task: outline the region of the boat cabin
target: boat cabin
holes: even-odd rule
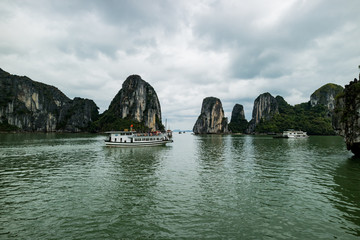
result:
[[[292,129],[291,129],[287,131],[285,131],[283,132],[283,136],[289,138],[304,138],[308,137],[307,133],[302,131],[296,131]]]
[[[127,143],[144,142],[148,142],[161,141],[166,140],[164,135],[159,132],[151,133],[137,133],[134,131],[112,131],[108,132],[105,132],[109,134],[108,142],[121,143]]]

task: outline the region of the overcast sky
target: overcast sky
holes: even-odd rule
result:
[[[78,1],[74,0],[32,0],[26,1],[0,0],[0,68],[12,74],[25,75],[37,81],[56,86],[70,98],[79,97],[93,99],[103,113],[107,108],[127,77],[132,74],[138,74],[155,88],[161,104],[163,123],[166,118],[172,129],[191,129],[200,113],[202,100],[209,96],[218,97],[222,102],[225,114],[230,120],[232,108],[237,103],[244,105],[247,119],[250,121],[254,99],[263,92],[270,92],[273,96],[280,95],[292,105],[308,101],[310,96],[316,89],[329,82],[344,85],[358,76],[360,60],[360,0],[258,0],[246,1],[160,0],[131,0],[127,1],[95,0]]]

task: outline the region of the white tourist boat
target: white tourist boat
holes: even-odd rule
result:
[[[291,129],[292,130],[284,131],[282,135],[285,138],[306,138],[308,137],[307,132],[300,131],[296,131]]]
[[[121,147],[125,147],[148,146],[155,146],[164,145],[168,143],[174,142],[165,134],[160,132],[148,133],[138,133],[135,131],[111,131],[107,132],[110,136],[105,141],[106,146]]]

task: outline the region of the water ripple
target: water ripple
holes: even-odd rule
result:
[[[360,236],[360,161],[351,158],[340,137],[313,137],[299,141],[291,141],[263,136],[195,136],[183,134],[175,137],[173,145],[165,147],[120,149],[104,147],[103,141],[105,137],[95,135],[39,134],[0,135],[0,239],[9,239],[175,239],[179,238],[190,239],[328,239],[336,238],[355,239]]]

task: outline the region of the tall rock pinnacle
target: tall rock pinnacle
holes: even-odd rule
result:
[[[215,134],[228,133],[228,126],[227,119],[224,114],[221,101],[217,98],[213,97],[206,97],[203,101],[200,115],[197,120],[193,128],[193,132],[196,134]]]
[[[157,130],[162,130],[163,126],[161,120],[161,109],[159,100],[156,93],[154,89],[150,84],[145,81],[138,75],[130,75],[124,82],[121,89],[114,98],[111,103],[108,111],[116,117],[122,119],[128,119],[143,123],[147,127],[154,131]]]
[[[276,113],[279,113],[278,104],[276,100],[269,92],[261,94],[258,98],[255,99],[254,104],[252,115],[252,119],[249,124],[249,128],[247,131],[251,133],[255,131],[256,126],[262,119],[264,120],[268,120],[272,118]]]

